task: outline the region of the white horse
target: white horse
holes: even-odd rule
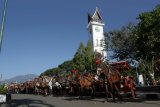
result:
[[[56,81],[58,80],[54,77],[43,76],[42,79],[43,77],[43,81],[47,83],[49,89],[47,90],[49,91],[48,94],[52,96],[54,94],[52,93],[58,94],[59,93],[60,94],[62,87],[60,83],[58,82],[60,81]]]
[[[55,94],[58,94],[59,92],[59,95],[62,89],[62,87],[59,81],[56,80],[56,78],[53,78],[52,83],[52,89]]]
[[[52,97],[53,93],[53,77],[50,77],[48,84],[49,88],[49,93]]]
[[[46,82],[48,86],[49,89],[48,90],[47,94],[51,95],[52,97],[53,91],[53,79],[54,77],[43,76],[43,82]]]

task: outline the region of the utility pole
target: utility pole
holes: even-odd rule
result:
[[[3,36],[4,26],[5,20],[7,7],[8,0],[5,0],[4,4],[4,8],[2,17],[2,21],[0,33],[0,51],[1,53],[2,41]]]
[[[2,74],[0,74],[0,84],[1,86],[2,78]]]

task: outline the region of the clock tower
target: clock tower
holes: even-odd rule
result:
[[[93,15],[89,14],[88,15],[88,22],[87,29],[89,33],[89,39],[91,40],[93,49],[94,52],[98,52],[102,54],[105,59],[107,58],[107,52],[105,48],[105,39],[104,32],[103,28],[105,24],[102,22],[102,18],[99,11],[97,7],[96,8],[96,9]]]

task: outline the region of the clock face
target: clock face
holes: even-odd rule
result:
[[[95,27],[95,31],[98,32],[100,32],[100,28],[99,27]]]

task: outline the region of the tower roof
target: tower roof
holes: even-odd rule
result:
[[[91,21],[102,22],[102,18],[99,11],[98,7],[96,7],[96,9],[93,15],[89,14],[88,15],[88,23]]]

